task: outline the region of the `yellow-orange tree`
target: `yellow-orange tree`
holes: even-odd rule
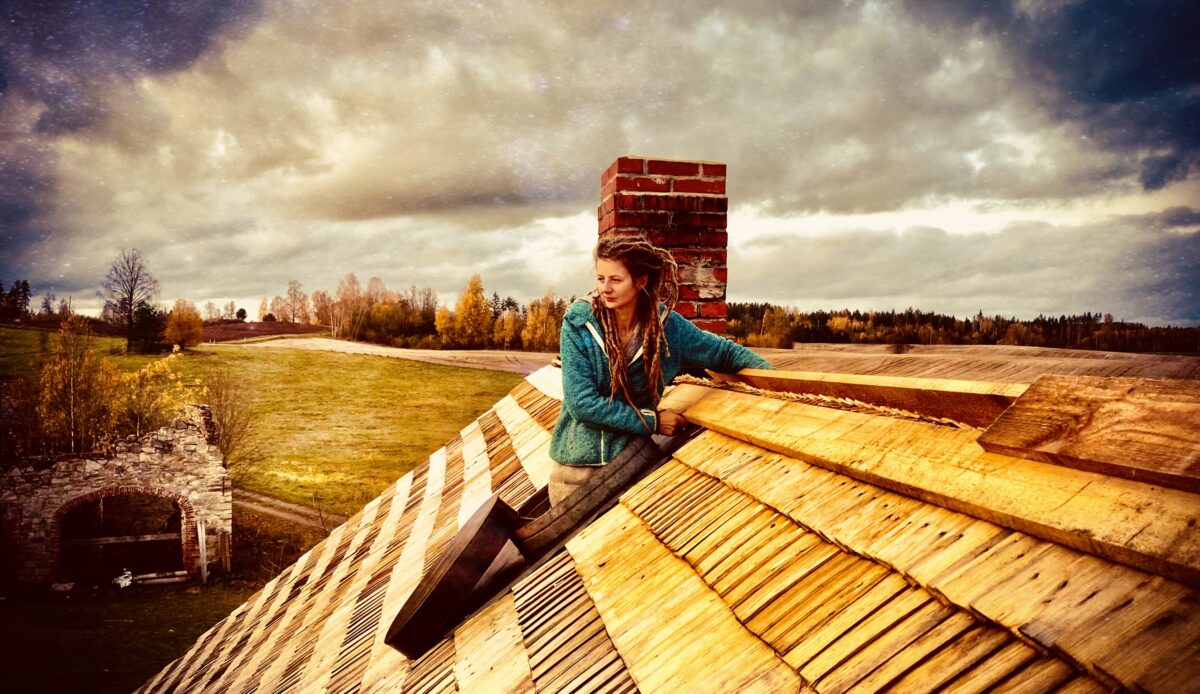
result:
[[[164,337],[168,344],[176,345],[183,349],[200,344],[203,340],[203,323],[199,312],[192,302],[181,298],[176,300],[173,308],[168,317]]]
[[[115,435],[120,411],[121,375],[110,362],[98,358],[92,351],[92,332],[83,316],[73,315],[61,324],[58,344],[51,359],[43,366],[38,411],[43,435],[49,438],[52,449],[80,452],[97,449]]]

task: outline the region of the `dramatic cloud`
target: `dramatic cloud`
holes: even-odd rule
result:
[[[734,296],[885,300],[903,290],[918,307],[956,292],[973,313],[984,300],[998,312],[1132,309],[1139,316],[1195,321],[1187,287],[1116,282],[1086,297],[1067,286],[1047,285],[1044,302],[1031,302],[1026,278],[1058,268],[1043,253],[1052,247],[1079,259],[1079,243],[1108,259],[1160,260],[1169,266],[1136,271],[1178,282],[1166,238],[1193,238],[1148,216],[1178,206],[1183,220],[1197,198],[1197,50],[1186,34],[1196,12],[1182,3],[882,3],[716,2],[599,3],[520,0],[483,3],[164,3],[132,9],[91,2],[9,3],[0,13],[0,277],[27,277],[37,290],[91,297],[109,259],[124,247],[140,246],[163,283],[164,298],[250,302],[281,292],[290,278],[328,290],[347,272],[381,276],[391,287],[431,286],[449,299],[477,271],[488,289],[526,299],[552,285],[565,295],[585,289],[600,170],[622,153],[728,161],[732,225],[748,245],[734,248]],[[830,291],[750,263],[763,248],[823,250],[806,262],[836,266],[838,238],[850,247],[880,241],[897,260],[920,266],[892,273],[913,283],[882,290],[863,276],[839,275]],[[951,283],[963,268],[987,275],[982,251],[1000,255],[995,275]],[[871,214],[905,218],[906,222],[845,231]],[[996,246],[1035,241],[1025,268],[1018,249]],[[830,233],[815,241],[807,226],[819,218]]]
[[[737,292],[811,310],[823,308],[897,309],[912,307],[964,316],[982,312],[1021,317],[1086,313],[1103,310],[1123,319],[1156,324],[1173,321],[1200,324],[1200,210],[1178,208],[1151,217],[1117,218],[1094,224],[1060,227],[1042,223],[1015,223],[991,233],[962,235],[931,227],[912,227],[900,231],[851,229],[812,236],[801,232],[767,235],[733,248],[730,272],[738,278]]]

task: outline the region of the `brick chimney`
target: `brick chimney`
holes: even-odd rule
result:
[[[656,159],[623,155],[601,174],[601,202],[598,210],[599,234],[639,234],[655,245],[669,249],[678,263],[680,271],[679,301],[675,310],[703,329],[719,334],[726,332],[727,228],[726,164],[718,162]]]

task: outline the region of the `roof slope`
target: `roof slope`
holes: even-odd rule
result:
[[[1200,495],[982,451],[976,443],[980,428],[958,428],[867,403],[837,409],[763,393],[680,385],[671,396],[708,430],[678,450],[674,457],[622,495],[619,503],[464,622],[420,659],[411,662],[382,642],[388,624],[457,528],[495,491],[515,508],[546,483],[551,463],[546,450],[561,396],[557,370],[549,367],[530,376],[502,401],[198,640],[191,650],[145,685],[143,691],[496,691],[549,690],[622,691],[846,691],[959,689],[1195,691],[1200,681],[1200,607],[1191,573],[1200,565]]]

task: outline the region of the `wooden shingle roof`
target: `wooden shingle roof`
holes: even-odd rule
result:
[[[549,366],[531,376],[504,399],[198,640],[192,649],[143,686],[143,691],[807,691],[948,690],[1091,691],[1118,689],[1175,692],[1200,689],[1199,496],[1188,491],[983,450],[977,442],[986,426],[954,425],[882,402],[829,403],[814,395],[680,385],[668,396],[706,430],[621,496],[619,502],[459,625],[420,658],[412,661],[382,642],[388,625],[456,531],[495,492],[515,509],[549,480],[548,441],[561,402],[559,371]],[[903,382],[880,380],[881,398],[921,403],[969,402],[976,392],[1018,399],[1025,387],[915,383],[916,390],[943,394],[910,398]],[[871,379],[839,378],[869,396]]]

